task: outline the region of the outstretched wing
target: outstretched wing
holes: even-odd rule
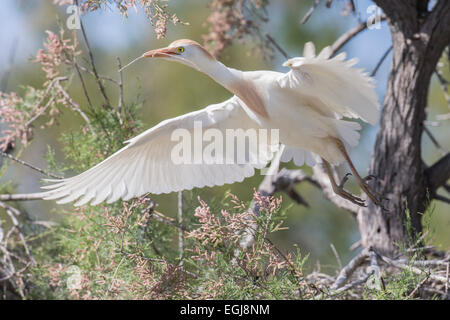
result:
[[[357,63],[357,59],[352,59],[345,61],[346,53],[341,53],[333,58],[330,58],[331,48],[327,47],[322,50],[318,56],[315,56],[315,49],[313,43],[309,42],[305,44],[304,57],[293,58],[282,64],[291,68],[291,70],[279,79],[280,86],[284,88],[294,89],[303,95],[308,96],[312,96],[321,100],[324,105],[341,117],[359,118],[375,126],[378,119],[380,107],[374,87],[373,79],[360,69],[352,67]]]
[[[166,193],[199,187],[219,185],[240,181],[254,174],[254,168],[263,167],[272,156],[270,149],[264,141],[259,141],[259,149],[250,148],[247,143],[245,152],[248,162],[243,164],[227,159],[222,163],[214,162],[211,158],[209,163],[186,163],[173,161],[173,151],[181,141],[173,141],[172,135],[175,129],[181,129],[191,137],[195,135],[194,131],[200,128],[203,132],[208,128],[215,128],[215,132],[222,135],[225,144],[226,129],[256,129],[256,125],[248,116],[242,107],[239,99],[235,96],[224,102],[209,106],[204,109],[164,121],[130,140],[126,146],[92,168],[79,175],[61,180],[47,180],[55,184],[42,187],[51,190],[44,193],[44,200],[59,199],[58,203],[67,203],[79,199],[75,205],[83,205],[90,201],[94,205],[106,200],[109,204],[121,198],[125,200],[147,193]],[[212,143],[203,141],[201,147]]]

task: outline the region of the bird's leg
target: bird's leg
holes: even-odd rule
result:
[[[383,197],[381,194],[374,190],[369,186],[367,182],[375,178],[372,174],[362,179],[352,162],[349,156],[343,143],[338,139],[334,139],[338,148],[342,153],[346,161],[349,166],[351,171],[362,191],[367,194],[368,197],[378,206],[382,207],[381,200]]]
[[[331,166],[328,161],[323,158],[322,159],[324,169],[328,176],[333,190],[336,194],[360,206],[365,206],[365,201],[360,198],[344,190],[344,185],[345,183],[348,179],[349,173],[345,175],[339,185],[336,182],[332,172]]]

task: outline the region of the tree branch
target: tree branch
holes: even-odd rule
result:
[[[178,240],[179,260],[179,265],[182,269],[183,268],[184,260],[183,262],[184,256],[184,233],[182,229],[178,229]],[[178,204],[177,219],[177,223],[180,227],[183,223],[183,191],[179,191],[178,194]]]
[[[89,44],[89,42],[80,16],[80,25],[82,33],[87,49],[91,64],[92,70],[96,79],[98,85],[102,95],[104,98],[106,103],[109,107],[113,107],[112,106],[107,95],[104,87],[99,76],[95,66],[93,54]],[[77,7],[79,6],[78,1],[79,0],[75,0]]]
[[[437,193],[434,197],[434,199],[448,204],[450,205],[450,199],[445,197],[438,194]]]
[[[363,21],[365,22],[360,22],[357,26],[349,30],[343,34],[335,41],[331,47],[331,56],[335,55],[344,45],[357,35],[366,29],[367,29],[367,21]],[[384,15],[380,17],[380,21],[385,21],[386,17]]]
[[[122,70],[121,61],[119,57],[117,57],[118,68],[119,76],[119,80],[118,84],[119,88],[119,97],[117,109],[116,113],[119,120],[119,122],[122,126],[123,121],[122,120],[122,109],[124,104],[123,89],[123,75]]]
[[[427,181],[429,191],[433,194],[435,194],[436,190],[440,187],[444,185],[450,178],[450,152],[443,157],[441,159],[425,170],[425,174]]]
[[[3,157],[6,157],[20,164],[32,169],[45,175],[48,176],[58,179],[62,179],[63,177],[56,175],[55,175],[37,167],[28,163],[9,154],[4,152],[0,151],[0,155]]]
[[[25,201],[38,200],[42,200],[43,198],[43,193],[33,193],[29,194],[0,194],[0,201]]]
[[[371,73],[370,76],[373,77],[375,76],[378,70],[381,66],[386,58],[393,48],[392,44],[385,52],[378,62],[376,66]]]
[[[56,84],[56,87],[59,91],[72,106],[73,109],[78,112],[85,121],[89,128],[92,134],[95,135],[95,132],[91,124],[89,119],[86,114],[82,111],[79,105],[74,101],[73,100],[67,92],[60,84],[58,81]]]
[[[365,261],[369,256],[369,251],[368,249],[364,249],[364,250],[352,259],[340,272],[338,276],[333,284],[330,289],[334,291],[338,289],[344,285],[349,279],[354,272],[359,266],[365,262]]]
[[[301,22],[301,24],[305,24],[309,19],[319,4],[320,2],[320,0],[314,0],[314,4],[313,5],[308,11],[302,19]]]
[[[270,34],[266,33],[265,35],[268,41],[283,55],[285,59],[289,59],[291,58],[286,52],[277,42]]]
[[[431,132],[426,126],[424,126],[424,130],[425,132],[428,136],[432,142],[441,154],[443,156],[445,156],[446,153],[444,149],[440,143],[437,140]]]

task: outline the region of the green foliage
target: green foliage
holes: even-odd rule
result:
[[[281,199],[263,197],[255,192],[252,202],[243,202],[229,193],[224,196],[208,197],[208,204],[200,200],[203,191],[185,191],[183,195],[183,230],[184,248],[181,260],[178,240],[180,227],[171,212],[160,213],[156,204],[147,196],[127,202],[119,201],[111,205],[87,206],[78,209],[58,207],[56,213],[62,217],[59,225],[45,227],[33,225],[24,229],[36,263],[26,269],[26,278],[21,274],[19,280],[26,279],[25,299],[171,299],[190,298],[217,299],[284,299],[353,298],[355,294],[370,299],[408,299],[416,287],[427,277],[426,273],[419,276],[412,269],[414,261],[423,258],[423,252],[417,251],[410,258],[410,267],[395,273],[383,275],[385,287],[381,290],[370,285],[353,289],[332,297],[320,293],[329,292],[330,281],[315,287],[318,279],[303,273],[309,256],[301,253],[298,247],[289,254],[280,249],[273,239],[286,228],[282,225],[291,206],[281,209]],[[80,103],[81,107],[88,117],[89,123],[73,130],[63,129],[60,139],[65,159],[57,161],[55,149],[48,147],[46,158],[49,168],[67,176],[84,171],[121,148],[124,141],[134,136],[142,130],[142,124],[136,120],[142,106],[140,102],[128,103],[120,108],[112,105],[100,105],[96,99],[104,102],[100,92],[92,93],[105,81],[92,78],[92,71],[83,74],[94,105],[88,108]],[[45,90],[25,86],[22,96],[9,95],[2,98],[20,115],[15,138],[27,142],[29,137],[22,125],[42,111],[41,107],[54,96],[55,100],[43,114],[50,126],[61,110],[71,110],[70,116],[78,116],[69,100],[53,88],[45,98]],[[55,42],[47,42],[47,49],[52,46],[55,60],[46,52],[40,52],[40,60],[46,62],[50,71],[69,72],[64,90],[72,89],[72,82],[79,79],[73,68],[76,61],[82,66],[89,66],[89,60],[64,59],[64,65],[70,71],[60,69],[62,53],[79,56],[75,49],[64,43],[62,32],[58,41],[56,34],[49,33]],[[161,95],[166,108],[174,108],[181,100],[198,105],[194,94],[189,94],[198,84],[188,72],[186,78],[179,74],[175,66],[171,66],[173,74],[166,70],[163,74],[169,74],[171,89],[179,94]],[[281,32],[288,42],[296,45],[314,36],[311,31],[291,27],[298,18],[298,10],[293,10],[289,3],[287,24],[290,28]],[[165,7],[158,7],[162,1],[144,1],[144,10],[148,12],[160,8],[159,14],[153,16],[158,28],[157,35],[164,36],[168,22],[179,23],[177,16],[168,15]],[[409,245],[422,241],[427,244],[431,236],[429,223],[433,207],[429,207],[423,216],[424,232],[417,234],[413,228],[409,212],[405,212]],[[228,37],[229,26],[239,28],[242,18],[231,14],[223,27],[222,38],[212,40],[226,47],[239,36]],[[240,65],[248,69],[260,68],[256,59],[243,57],[237,49],[232,66]],[[158,86],[167,86],[161,73],[157,83],[152,83],[152,104],[158,105]],[[79,1],[93,11],[105,6],[109,3],[103,0]],[[336,35],[334,26],[327,32],[316,40],[327,45]],[[129,8],[123,0],[115,3],[125,16]],[[11,185],[1,184],[0,193],[13,193]],[[201,95],[217,100],[216,91],[209,90]],[[254,239],[242,248],[242,240],[250,233]],[[264,8],[268,1],[249,1]],[[10,243],[13,248],[23,241],[18,237]],[[221,1],[215,1],[217,12],[223,9]],[[252,212],[254,202],[258,205],[258,215]],[[7,166],[6,160],[0,172],[1,178]],[[159,108],[150,108],[154,117]],[[217,23],[213,11],[210,21]],[[407,253],[407,245],[400,252]],[[26,256],[22,247],[19,252]],[[330,276],[321,274],[329,281]],[[250,188],[244,185],[245,193]],[[332,229],[342,231],[334,225]],[[306,6],[300,3],[295,6]]]

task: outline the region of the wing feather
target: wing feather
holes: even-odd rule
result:
[[[127,141],[127,145],[105,160],[88,170],[74,177],[61,180],[48,180],[54,184],[42,187],[49,190],[44,193],[44,199],[58,199],[58,203],[66,203],[78,200],[74,205],[83,205],[90,202],[94,205],[104,201],[113,202],[121,198],[125,200],[147,193],[166,193],[199,187],[219,185],[240,181],[254,174],[254,167],[260,167],[266,163],[228,164],[194,164],[175,164],[171,159],[171,151],[178,142],[171,139],[173,131],[178,128],[187,129],[193,136],[195,120],[201,122],[203,130],[212,127],[220,130],[224,137],[226,129],[258,129],[258,125],[248,116],[237,97],[233,97],[222,103],[209,106],[204,109],[171,119],[162,122],[156,126]],[[248,148],[248,159],[256,159],[257,155],[253,154],[251,148]],[[263,151],[270,152],[271,148],[263,144]],[[270,159],[272,154],[264,154],[265,159]]]
[[[342,53],[333,58],[330,58],[331,51],[330,47],[325,47],[317,57],[314,54],[314,45],[310,42],[305,44],[304,57],[291,58],[282,65],[291,67],[291,71],[282,76],[278,81],[281,87],[285,88],[296,89],[301,94],[307,96],[313,96],[321,100],[326,106],[339,115],[354,118],[360,118],[374,126],[378,120],[380,107],[376,93],[373,79],[360,69],[352,67],[357,63],[357,59],[352,59],[345,61],[346,53]]]

